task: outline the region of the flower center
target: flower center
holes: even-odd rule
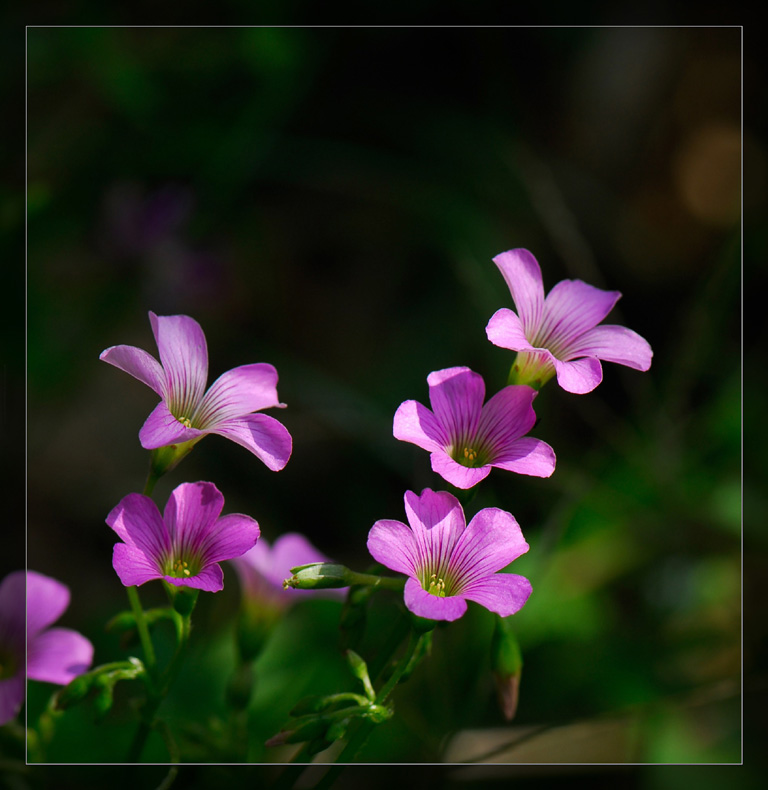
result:
[[[484,466],[487,462],[486,455],[481,448],[479,449],[470,445],[458,445],[452,454],[453,459],[461,465],[472,468]]]
[[[437,574],[432,574],[430,578],[429,587],[427,588],[427,592],[438,597],[445,597],[446,593],[445,592],[446,584],[442,578],[437,578]]]
[[[168,560],[165,567],[165,575],[177,578],[188,578],[196,575],[199,571],[199,563],[195,562],[193,558],[185,558],[176,556]]]
[[[191,429],[192,425],[192,424],[190,419],[186,417],[177,417],[178,421],[186,427]]]

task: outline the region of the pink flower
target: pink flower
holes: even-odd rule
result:
[[[506,281],[518,312],[503,307],[493,315],[486,328],[488,339],[495,345],[518,352],[510,379],[511,383],[530,384],[539,388],[555,374],[560,386],[568,392],[582,394],[593,390],[602,380],[601,360],[613,362],[643,371],[649,370],[653,353],[647,341],[631,330],[617,325],[598,325],[609,313],[621,295],[618,291],[604,291],[577,280],[564,280],[557,284],[545,298],[540,266],[531,253],[523,249],[515,249],[500,254],[493,259]]]
[[[123,542],[114,545],[113,566],[124,586],[140,585],[154,579],[163,579],[170,584],[215,592],[223,589],[223,572],[218,562],[242,555],[254,546],[260,534],[258,523],[248,516],[235,514],[220,517],[224,502],[223,496],[211,482],[183,483],[172,492],[162,515],[151,498],[137,493],[126,495],[105,520]]]
[[[334,595],[343,594],[336,590],[317,591],[285,589],[283,582],[290,574],[291,568],[312,563],[330,562],[329,558],[324,555],[300,533],[289,533],[279,536],[271,547],[262,537],[255,546],[241,556],[231,559],[238,574],[246,601],[255,604],[266,603],[284,607],[307,595],[329,594]]]
[[[70,594],[66,586],[47,576],[31,571],[16,571],[5,577],[0,585],[0,725],[7,723],[17,714],[25,698],[25,644],[27,656],[27,675],[30,679],[64,685],[90,668],[93,656],[93,647],[90,641],[74,630],[50,627],[63,613],[69,604]]]
[[[437,620],[456,620],[465,613],[469,599],[504,617],[519,611],[533,591],[529,581],[520,575],[496,573],[529,549],[514,516],[497,508],[486,508],[477,513],[468,526],[459,501],[449,493],[425,489],[420,496],[409,490],[405,495],[405,508],[410,527],[398,521],[378,520],[370,530],[367,545],[374,559],[391,569],[409,576],[404,589],[404,601],[407,608],[417,616]]]
[[[493,466],[517,473],[541,477],[549,477],[555,469],[555,454],[551,447],[541,440],[523,436],[534,426],[535,418],[532,402],[537,393],[528,386],[508,386],[496,394],[484,406],[485,385],[481,376],[465,367],[456,367],[430,373],[427,379],[432,411],[412,399],[401,404],[394,417],[393,434],[398,440],[410,442],[430,452],[432,469],[455,487],[469,489],[486,477]]]
[[[152,388],[163,399],[146,420],[139,434],[140,442],[145,449],[154,449],[170,445],[196,441],[210,433],[222,435],[243,446],[262,460],[273,472],[282,469],[291,455],[292,445],[291,436],[282,424],[270,416],[252,413],[270,407],[285,407],[278,400],[276,387],[278,376],[272,364],[260,363],[241,366],[224,373],[206,390],[208,374],[208,357],[205,336],[199,324],[187,315],[159,316],[150,311],[149,316],[159,352],[161,363],[143,349],[124,345],[110,347],[101,353],[100,359],[128,373]]]

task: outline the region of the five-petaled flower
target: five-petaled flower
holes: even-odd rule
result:
[[[539,388],[555,374],[559,385],[568,392],[582,394],[592,391],[602,380],[601,360],[618,363],[641,371],[649,370],[653,352],[647,341],[632,330],[616,325],[598,325],[609,313],[621,295],[618,291],[604,291],[577,280],[562,280],[545,297],[540,267],[533,255],[525,249],[515,249],[499,254],[493,259],[500,270],[511,292],[518,313],[503,307],[493,315],[486,328],[488,339],[495,345],[518,352],[510,378],[511,383],[530,384]]]
[[[405,495],[405,508],[410,528],[397,520],[378,520],[370,530],[367,544],[369,552],[378,562],[409,577],[405,584],[404,601],[407,608],[416,615],[429,619],[453,621],[462,616],[467,608],[467,600],[471,600],[504,617],[519,611],[526,602],[532,591],[530,582],[522,576],[498,572],[529,549],[515,517],[499,508],[487,508],[478,512],[468,525],[459,501],[452,494],[425,489],[420,496],[408,490]]]
[[[393,434],[399,440],[410,442],[430,452],[432,469],[457,488],[469,489],[486,477],[494,466],[508,471],[540,477],[549,477],[555,469],[555,454],[551,447],[541,440],[524,436],[533,426],[536,418],[531,402],[538,393],[528,386],[507,386],[496,394],[484,405],[485,385],[481,376],[465,367],[455,367],[430,373],[427,379],[432,411],[412,399],[401,404],[394,417]]]
[[[223,573],[219,562],[242,555],[254,546],[260,534],[258,523],[248,516],[237,514],[220,516],[224,503],[224,497],[211,482],[183,483],[171,493],[162,515],[153,501],[147,496],[135,493],[127,495],[109,514],[106,522],[124,542],[115,544],[113,555],[113,566],[124,586],[140,585],[153,579],[163,579],[170,584],[215,592],[223,589]]]
[[[296,590],[284,586],[283,581],[290,573],[290,568],[311,563],[323,563],[331,561],[323,554],[304,536],[298,533],[287,533],[277,538],[271,547],[264,538],[260,538],[256,545],[246,553],[231,560],[239,576],[244,597],[247,603],[258,605],[274,605],[280,608],[287,606],[307,595],[329,594],[332,596],[341,594],[340,590]]]
[[[205,336],[199,324],[193,319],[185,315],[159,316],[150,311],[149,316],[160,357],[160,363],[149,353],[136,347],[123,345],[110,347],[101,353],[100,359],[128,373],[152,388],[163,399],[146,420],[138,435],[145,450],[198,441],[206,434],[216,433],[234,441],[252,452],[274,471],[282,469],[291,455],[292,441],[289,432],[278,420],[266,415],[252,413],[270,407],[283,407],[278,398],[276,387],[278,378],[276,370],[271,364],[261,363],[244,365],[225,372],[206,390],[208,374],[208,356]]]
[[[27,675],[30,679],[64,685],[90,668],[93,656],[93,647],[90,641],[76,631],[66,628],[49,628],[66,610],[71,597],[68,588],[56,580],[33,571],[16,571],[5,577],[0,585],[0,725],[7,724],[18,712],[25,698],[25,644],[26,648]]]

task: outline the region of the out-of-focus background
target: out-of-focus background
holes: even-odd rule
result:
[[[154,490],[156,502],[185,480],[212,480],[226,496],[225,511],[252,514],[269,540],[287,531],[303,531],[324,553],[360,570],[367,566],[366,533],[377,518],[403,518],[403,492],[445,486],[430,470],[427,453],[392,438],[392,415],[406,398],[427,402],[427,373],[464,364],[484,375],[489,395],[504,385],[513,354],[486,342],[484,327],[497,308],[514,306],[491,257],[514,246],[528,248],[541,264],[546,289],[568,277],[624,293],[607,322],[625,324],[647,338],[655,352],[648,374],[605,363],[603,384],[589,396],[570,395],[551,382],[536,400],[537,436],[556,448],[558,468],[549,481],[493,472],[467,511],[500,506],[515,514],[532,549],[512,569],[531,578],[535,594],[515,619],[525,661],[517,718],[507,726],[496,707],[487,653],[492,618],[476,606],[456,625],[436,631],[432,656],[398,693],[396,719],[374,733],[360,759],[370,762],[639,763],[734,763],[742,757],[741,665],[749,694],[766,695],[752,642],[742,645],[740,286],[743,230],[765,207],[765,150],[754,128],[742,128],[741,30],[737,28],[373,28],[33,28],[28,31],[27,566],[68,583],[73,601],[61,623],[89,635],[99,663],[126,655],[102,624],[127,602],[110,562],[115,537],[103,519],[123,495],[143,488],[147,459],[136,434],[158,399],[147,387],[97,359],[103,348],[124,342],[157,353],[146,313],[191,315],[207,333],[211,380],[235,365],[263,361],[277,366],[285,410],[273,411],[294,436],[294,453],[284,472],[271,473],[243,448],[212,435]],[[261,661],[248,732],[250,761],[281,759],[263,745],[302,694],[350,687],[336,644],[337,602],[305,602],[288,613]],[[191,658],[166,709],[172,724],[191,729],[221,715],[240,588],[229,566],[222,594],[200,596]],[[120,706],[98,727],[87,706],[72,713],[49,749],[53,762],[120,762],[132,731],[128,714]],[[385,595],[372,611],[370,649],[397,610]],[[29,716],[37,716],[52,688],[30,683]],[[186,760],[222,762],[230,755],[190,744]],[[151,759],[166,760],[160,739],[150,743]],[[764,543],[745,562],[764,567]],[[741,153],[752,163],[742,190]],[[642,787],[667,786],[651,771]],[[144,602],[163,599],[149,584]]]

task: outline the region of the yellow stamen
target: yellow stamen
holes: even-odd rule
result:
[[[464,458],[472,462],[477,459],[477,452],[473,448],[469,447],[465,447],[463,451]]]
[[[185,427],[190,428],[192,427],[190,418],[184,417],[180,417],[179,416],[178,421],[185,426]]]
[[[431,594],[440,597],[445,597],[445,583],[442,578],[437,579],[436,574],[432,574],[430,583],[427,591]]]

